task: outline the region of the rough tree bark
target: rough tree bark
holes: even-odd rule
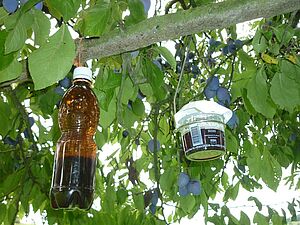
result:
[[[96,39],[85,39],[81,41],[76,40],[77,47],[77,55],[80,51],[82,62],[94,58],[101,58],[139,49],[161,41],[174,39],[178,37],[212,29],[223,28],[239,23],[263,17],[266,18],[294,11],[300,9],[300,0],[229,0],[215,4],[211,4],[193,9],[151,18],[133,26],[124,31],[113,31]]]

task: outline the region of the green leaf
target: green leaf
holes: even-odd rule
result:
[[[50,130],[52,140],[55,145],[56,143],[60,137],[61,135],[61,133],[58,122],[58,110],[55,110],[53,113],[52,118],[53,122],[53,126],[51,128],[51,132]]]
[[[123,108],[122,115],[122,119],[123,125],[126,129],[130,129],[134,124],[135,121],[138,121],[139,118],[133,113],[133,111],[128,108],[127,105],[124,107]]]
[[[13,125],[11,120],[10,119],[11,112],[9,104],[6,103],[2,101],[0,101],[0,116],[1,120],[0,127],[0,133],[4,138],[12,128]]]
[[[240,182],[237,182],[233,187],[231,193],[231,199],[234,200],[237,198],[239,190]]]
[[[95,83],[95,88],[100,90],[103,91],[114,89],[117,87],[119,87],[121,83],[122,75],[118,74],[116,74],[111,70],[105,68],[102,74],[98,76],[97,77]]]
[[[292,217],[292,219],[291,217],[292,221],[295,221],[297,218],[297,213],[295,209],[296,204],[294,203],[294,199],[292,203],[289,202],[288,205],[288,209]]]
[[[97,147],[101,149],[105,144],[107,141],[107,132],[101,132],[97,130],[95,137],[95,142],[96,140]]]
[[[14,59],[15,57],[15,53],[5,54],[4,50],[5,48],[5,44],[8,33],[4,30],[5,31],[0,31],[0,71],[4,69],[9,66]]]
[[[232,185],[228,188],[227,188],[225,193],[224,196],[223,200],[226,202],[229,200],[227,199],[230,199],[235,200],[237,197],[239,190],[239,188],[240,182],[237,182],[234,186]]]
[[[102,198],[102,202],[101,205],[105,211],[112,212],[114,210],[115,202],[117,199],[116,190],[115,192],[114,186],[107,186],[105,192],[105,196],[103,200]]]
[[[99,122],[100,124],[104,129],[111,125],[111,124],[116,118],[116,110],[117,112],[116,105],[116,100],[117,99],[113,98],[108,107],[108,111],[102,110],[100,112],[100,118]]]
[[[240,224],[246,225],[250,225],[251,224],[250,221],[249,216],[248,218],[247,214],[245,214],[242,210],[240,213]]]
[[[0,206],[0,224],[2,224],[2,222],[3,222],[5,218],[6,212],[7,209],[5,204],[1,203]]]
[[[94,89],[94,91],[97,97],[99,104],[100,108],[105,109],[103,110],[108,111],[108,108],[111,101],[114,96],[115,91],[113,90],[115,89],[110,89],[105,91],[97,90],[99,89]]]
[[[153,91],[151,85],[148,83],[143,84],[139,85],[139,87],[142,93],[147,96],[151,96],[153,95]]]
[[[3,23],[7,18],[9,15],[5,9],[3,8],[5,7],[0,7],[0,24],[4,24]]]
[[[63,17],[64,21],[67,21],[75,16],[79,8],[81,1],[82,0],[66,0],[62,1],[58,0],[46,0],[47,5],[50,11],[53,15],[59,19],[61,18],[59,17]]]
[[[252,150],[246,153],[248,156],[247,160],[247,164],[249,168],[250,175],[252,175],[256,177],[257,178],[259,178],[261,173],[261,169],[263,166],[261,160],[261,155],[259,149],[258,150],[255,146]]]
[[[2,194],[5,195],[9,194],[12,190],[16,189],[21,179],[24,175],[24,169],[21,169],[9,175],[4,179],[4,181],[0,186],[0,193],[4,193]]]
[[[272,224],[284,224],[283,221],[283,217],[279,216],[277,212],[273,214],[271,218]]]
[[[293,109],[300,105],[300,83],[295,82],[294,80],[282,73],[276,73],[273,78],[271,83],[270,94],[274,102],[280,106],[281,107],[286,109],[292,113]]]
[[[260,53],[264,52],[267,48],[267,41],[263,34],[259,31],[257,31],[253,39],[252,44],[254,49],[256,53]]]
[[[247,91],[248,90],[244,89],[242,91],[242,96],[244,105],[247,111],[250,115],[256,115],[257,113],[256,111],[250,102],[247,96]]]
[[[174,183],[175,183],[176,179],[175,175],[174,170],[173,168],[169,168],[164,171],[164,172],[160,177],[160,183],[162,190],[166,191],[170,190]]]
[[[191,212],[193,208],[194,207],[196,202],[194,196],[193,196],[189,194],[189,195],[182,197],[180,197],[180,207],[187,213]]]
[[[143,72],[145,76],[150,84],[152,88],[152,90],[155,96],[158,100],[160,100],[164,99],[165,95],[166,95],[165,90],[163,86],[163,81],[164,75],[162,72],[155,64],[148,60],[147,59],[144,63]]]
[[[241,50],[239,52],[238,50],[239,59],[241,60],[242,64],[245,68],[246,71],[251,71],[252,73],[256,73],[255,72],[257,68],[252,57],[245,52],[246,51]]]
[[[262,209],[262,204],[261,203],[256,197],[250,196],[248,199],[248,201],[254,201],[256,205],[260,212]]]
[[[278,27],[274,27],[273,29],[276,36],[276,37],[280,43],[286,46],[288,46],[288,44],[293,36],[295,32],[293,28],[288,25],[282,25]]]
[[[32,53],[29,57],[29,70],[34,82],[35,91],[43,88],[47,87],[64,78],[71,68],[75,54],[75,46],[72,38],[68,29],[66,25],[63,25],[51,38],[50,36],[49,42],[38,49]]]
[[[145,107],[142,101],[138,98],[132,103],[132,109],[134,113],[138,116],[143,116],[145,112]]]
[[[43,114],[47,115],[51,115],[53,112],[55,106],[59,101],[61,98],[61,96],[55,93],[54,88],[54,87],[47,89],[47,91],[45,92],[43,92],[37,96],[37,103],[39,108]]]
[[[21,15],[14,26],[13,30],[10,31],[6,39],[5,46],[5,54],[7,54],[21,49],[25,43],[25,41],[27,38],[27,29],[31,26],[33,18],[32,16],[33,15],[28,12],[26,13]]]
[[[161,86],[163,83],[163,74],[161,70],[154,64],[151,61],[147,60],[144,65],[144,71],[143,71],[145,75],[148,79],[149,82],[152,87],[153,90],[158,90]]]
[[[157,46],[153,49],[156,51],[164,57],[165,59],[171,66],[175,71],[176,68],[176,61],[172,53],[165,47],[159,46]]]
[[[300,69],[299,65],[294,64],[287,60],[283,60],[280,62],[280,66],[281,72],[283,75],[288,77],[293,80],[299,84],[300,82],[299,77]]]
[[[46,143],[48,141],[49,137],[48,138],[49,133],[45,127],[38,121],[35,123],[38,125],[39,129],[39,143]]]
[[[273,118],[276,112],[276,110],[270,102],[270,100],[268,92],[268,87],[266,81],[266,76],[265,72],[262,67],[253,77],[249,83],[247,87],[247,95],[251,103],[257,112],[261,113],[262,114],[268,118]]]
[[[216,214],[215,213],[213,217],[208,217],[208,221],[214,224],[224,224],[224,221],[222,221],[220,216]]]
[[[135,97],[134,95],[135,91],[135,88],[130,78],[126,78],[123,84],[122,83],[123,87],[123,90],[121,98],[121,102],[127,106],[128,102],[128,100]]]
[[[43,45],[48,37],[50,29],[50,22],[48,18],[44,13],[39,10],[33,10],[33,16],[34,14],[32,27],[34,34],[35,45],[36,44],[41,46],[42,45]]]
[[[256,212],[253,219],[253,222],[258,224],[259,225],[269,225],[269,221],[268,218],[261,214],[262,213]]]
[[[134,194],[133,197],[134,203],[136,208],[141,212],[145,211],[144,210],[144,198],[142,194]]]
[[[122,205],[123,204],[125,203],[128,195],[128,193],[125,189],[121,188],[122,189],[118,189],[117,193],[115,194],[117,194],[117,198],[118,204]]]
[[[264,149],[263,154],[263,161],[264,169],[262,173],[261,172],[261,176],[263,180],[267,185],[269,187],[273,190],[276,191],[278,186],[281,179],[282,173],[281,167],[279,163],[277,161],[270,153],[268,150]]]
[[[130,11],[130,15],[125,17],[125,23],[127,26],[130,25],[135,24],[142,21],[143,20],[147,18],[145,13],[144,10],[143,3],[139,0],[129,0],[128,3],[128,7]]]
[[[235,154],[237,154],[238,150],[238,145],[237,141],[235,137],[229,129],[226,129],[226,136],[225,134],[227,150]]]
[[[111,5],[104,2],[95,5],[86,10],[83,10],[81,15],[78,20],[76,25],[75,28],[77,28],[81,31],[84,36],[99,36],[103,34],[106,29],[108,29],[108,26],[110,21],[109,20],[111,16]]]
[[[9,203],[7,212],[6,217],[6,222],[3,223],[6,224],[14,224],[15,221],[14,220],[15,218],[14,217],[15,213],[16,215],[17,209],[15,204],[10,204]]]
[[[13,60],[7,67],[2,70],[0,70],[0,83],[3,82],[16,79],[17,78],[21,75],[22,71],[22,65],[17,60]],[[0,58],[1,60],[1,56]]]

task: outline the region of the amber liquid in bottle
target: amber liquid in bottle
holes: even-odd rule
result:
[[[63,208],[69,209],[74,208],[78,208],[87,210],[91,207],[93,200],[95,178],[96,158],[96,145],[93,138],[97,128],[99,117],[99,110],[96,96],[91,89],[91,84],[88,80],[82,79],[75,79],[72,85],[65,94],[61,102],[59,113],[59,124],[62,134],[58,141],[55,155],[52,180],[52,184],[50,192],[50,197],[51,205],[54,209]]]

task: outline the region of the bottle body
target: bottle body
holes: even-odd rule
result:
[[[51,189],[50,194],[51,206],[56,209],[61,208],[72,208],[76,207],[82,209],[88,209],[91,207],[93,200],[95,177],[96,159],[96,145],[93,138],[97,128],[99,117],[99,110],[96,97],[90,87],[90,83],[84,80],[75,80],[73,84],[62,99],[59,111],[59,124],[62,134],[58,142],[55,154]]]

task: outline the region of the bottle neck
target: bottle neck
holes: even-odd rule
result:
[[[77,78],[73,80],[73,84],[78,84],[82,83],[89,86],[90,88],[92,84],[92,82],[90,80],[82,78]]]

